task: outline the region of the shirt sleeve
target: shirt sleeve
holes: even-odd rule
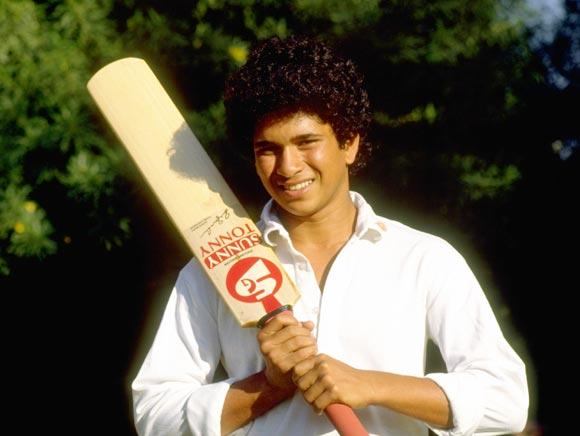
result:
[[[452,428],[447,430],[431,428],[437,435],[491,435],[521,432],[526,423],[529,398],[524,364],[505,339],[489,304],[477,280],[461,255],[446,243],[433,256],[432,271],[434,278],[427,299],[427,326],[429,335],[439,348],[447,367],[447,373],[435,373],[426,375],[440,386],[447,396],[453,415]]]
[[[180,274],[167,304],[162,320],[151,348],[141,368],[132,385],[134,418],[137,430],[140,435],[221,435],[220,421],[224,400],[230,386],[235,380],[230,378],[216,383],[211,383],[221,355],[221,351],[216,320],[217,300],[215,293],[207,292],[212,289],[196,263],[192,262]]]

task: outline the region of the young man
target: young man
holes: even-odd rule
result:
[[[136,425],[141,434],[187,434],[310,435],[333,434],[333,427],[321,411],[336,401],[353,407],[370,433],[381,435],[425,435],[429,427],[439,435],[498,434],[520,431],[525,426],[528,398],[524,364],[506,342],[479,285],[462,257],[445,241],[376,215],[360,194],[349,191],[349,170],[362,165],[370,150],[365,136],[370,120],[369,102],[353,62],[340,58],[326,45],[308,38],[268,39],[253,48],[247,64],[232,76],[226,85],[225,100],[229,134],[241,146],[253,146],[257,173],[272,199],[264,208],[260,223],[266,243],[272,246],[303,294],[292,314],[284,313],[271,320],[261,331],[239,327],[194,260],[181,271],[153,345],[133,385]],[[429,337],[439,346],[449,373],[424,374],[425,350]],[[220,360],[229,378],[223,381],[212,382]]]

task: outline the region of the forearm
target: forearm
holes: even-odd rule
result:
[[[241,427],[265,413],[294,394],[295,389],[287,390],[274,387],[269,384],[263,371],[232,384],[226,396],[222,411],[221,420],[221,428],[222,434],[227,434]]]
[[[364,371],[364,376],[367,380],[366,385],[371,387],[370,392],[370,404],[385,407],[397,412],[423,421],[440,428],[450,428],[452,424],[452,414],[447,397],[441,388],[433,381],[427,378],[422,378],[375,371]]]

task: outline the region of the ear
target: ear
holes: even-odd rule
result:
[[[360,140],[360,136],[358,133],[355,137],[345,143],[344,151],[345,155],[345,161],[347,165],[353,164],[356,159],[357,154],[359,149]]]

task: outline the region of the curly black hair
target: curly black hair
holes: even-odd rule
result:
[[[360,141],[358,157],[349,170],[353,173],[365,165],[372,149],[367,139],[367,131],[371,121],[370,104],[367,92],[363,86],[363,78],[352,61],[339,55],[325,43],[313,38],[301,36],[291,36],[285,39],[274,37],[258,42],[250,51],[247,63],[227,78],[224,91],[224,101],[226,112],[226,125],[230,140],[240,146],[246,147],[251,144],[255,128],[264,117],[271,114],[286,114],[300,111],[318,116],[322,122],[330,124],[341,147],[359,133]]]

